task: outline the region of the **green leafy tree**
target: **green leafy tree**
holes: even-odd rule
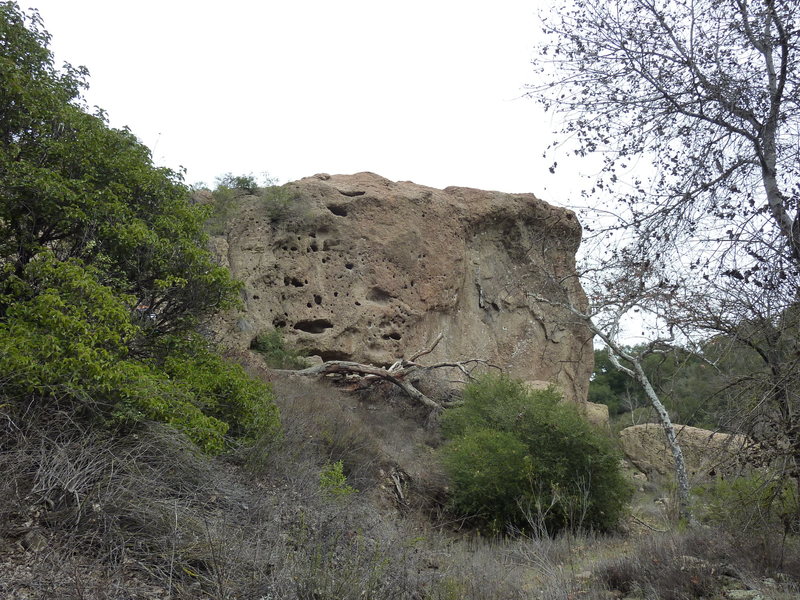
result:
[[[193,205],[178,173],[153,166],[149,150],[127,130],[110,129],[102,113],[86,114],[80,94],[85,85],[86,71],[68,66],[57,70],[48,47],[49,38],[36,12],[23,13],[15,3],[0,2],[0,374],[0,403],[17,419],[23,419],[31,406],[68,411],[76,417],[117,425],[152,419],[171,423],[209,452],[219,452],[232,441],[278,431],[278,417],[270,387],[247,378],[240,367],[225,362],[194,329],[217,310],[235,304],[240,286],[225,269],[213,263],[203,228],[207,213]]]
[[[111,129],[101,112],[91,116],[82,109],[80,92],[85,86],[86,69],[56,69],[47,46],[49,39],[36,12],[25,16],[14,3],[0,3],[0,124],[0,258],[5,266],[0,276],[20,275],[28,263],[45,250],[51,251],[60,259],[77,258],[102,270],[101,281],[134,298],[132,304],[149,306],[158,317],[150,331],[156,333],[183,331],[236,299],[238,288],[225,269],[214,264],[205,246],[204,211],[189,205],[188,191],[175,171],[153,167],[149,150],[128,130]],[[8,306],[0,305],[0,316]]]

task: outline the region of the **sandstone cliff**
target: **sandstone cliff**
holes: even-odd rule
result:
[[[571,321],[565,311],[531,302],[530,293],[558,300],[567,299],[579,307],[587,302],[575,275],[574,260],[582,232],[574,213],[554,207],[528,194],[508,194],[453,187],[440,190],[407,182],[392,182],[369,172],[352,175],[316,175],[285,185],[291,204],[278,215],[265,199],[249,195],[237,200],[236,212],[213,242],[218,258],[245,284],[243,313],[230,317],[218,328],[227,344],[246,348],[257,333],[276,327],[284,328],[287,341],[327,360],[347,359],[384,365],[429,345],[440,332],[445,336],[427,360],[486,358],[521,379],[552,381],[563,389],[568,400],[585,401],[592,364],[591,334],[582,326]]]

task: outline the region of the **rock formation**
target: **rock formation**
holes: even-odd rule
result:
[[[747,458],[751,449],[746,436],[722,433],[684,425],[674,425],[677,436],[677,440],[681,447],[689,476],[697,480],[701,480],[713,475],[726,475],[739,472],[747,462]],[[667,475],[674,472],[674,461],[666,441],[663,428],[660,424],[649,423],[632,426],[624,429],[619,433],[625,455],[638,469],[647,474]]]
[[[282,327],[287,341],[327,360],[350,360],[385,365],[426,347],[441,333],[443,338],[426,360],[485,358],[518,378],[555,382],[570,401],[585,401],[593,357],[590,333],[563,310],[531,301],[531,293],[584,308],[587,301],[576,276],[574,261],[582,230],[573,212],[552,206],[529,194],[509,194],[454,187],[440,190],[407,182],[392,182],[369,172],[352,175],[316,175],[285,185],[280,207],[268,197],[246,196],[236,199],[236,208],[221,234],[212,240],[219,259],[244,283],[244,312],[216,326],[226,344],[245,348],[259,332]]]

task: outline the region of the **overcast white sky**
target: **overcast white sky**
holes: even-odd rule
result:
[[[550,174],[542,154],[554,125],[534,101],[523,97],[525,84],[532,82],[535,45],[540,29],[536,11],[547,4],[541,0],[410,0],[400,3],[360,0],[230,1],[140,0],[133,2],[85,0],[22,0],[21,5],[39,8],[58,61],[87,66],[91,74],[87,101],[108,111],[113,126],[127,125],[152,151],[158,165],[187,168],[186,183],[212,182],[220,173],[269,173],[284,182],[321,172],[346,173],[372,171],[393,180],[408,180],[436,187],[458,185],[513,192],[532,192],[552,203],[567,205],[579,187],[574,176],[580,164]]]

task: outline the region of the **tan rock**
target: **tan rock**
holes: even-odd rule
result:
[[[315,175],[286,185],[293,199],[288,209],[279,214],[255,196],[241,198],[224,234],[212,240],[218,259],[245,283],[244,314],[233,315],[215,326],[223,341],[233,347],[246,348],[258,331],[284,327],[286,341],[326,360],[341,358],[384,365],[429,346],[440,333],[444,336],[434,351],[421,360],[428,363],[446,359],[485,358],[521,379],[555,382],[568,400],[583,402],[586,398],[593,357],[590,332],[561,309],[531,301],[532,294],[585,307],[587,301],[576,276],[574,261],[582,230],[573,212],[552,206],[529,194],[510,194],[453,187],[441,190],[405,182],[392,182],[369,172],[352,175]],[[562,298],[561,284],[569,291]]]
[[[684,458],[689,476],[698,479],[719,474],[735,472],[746,459],[748,441],[745,436],[722,433],[684,425],[674,425],[677,436]],[[624,453],[633,464],[643,472],[665,475],[674,472],[674,461],[667,444],[663,428],[658,424],[649,423],[629,427],[619,432]]]
[[[537,380],[530,380],[524,382],[525,387],[532,391],[540,391],[545,390],[551,387],[553,383],[549,381]]]
[[[610,426],[609,413],[608,406],[604,404],[595,403],[587,401],[583,406],[583,413],[587,420],[594,425],[603,428],[609,428]]]

